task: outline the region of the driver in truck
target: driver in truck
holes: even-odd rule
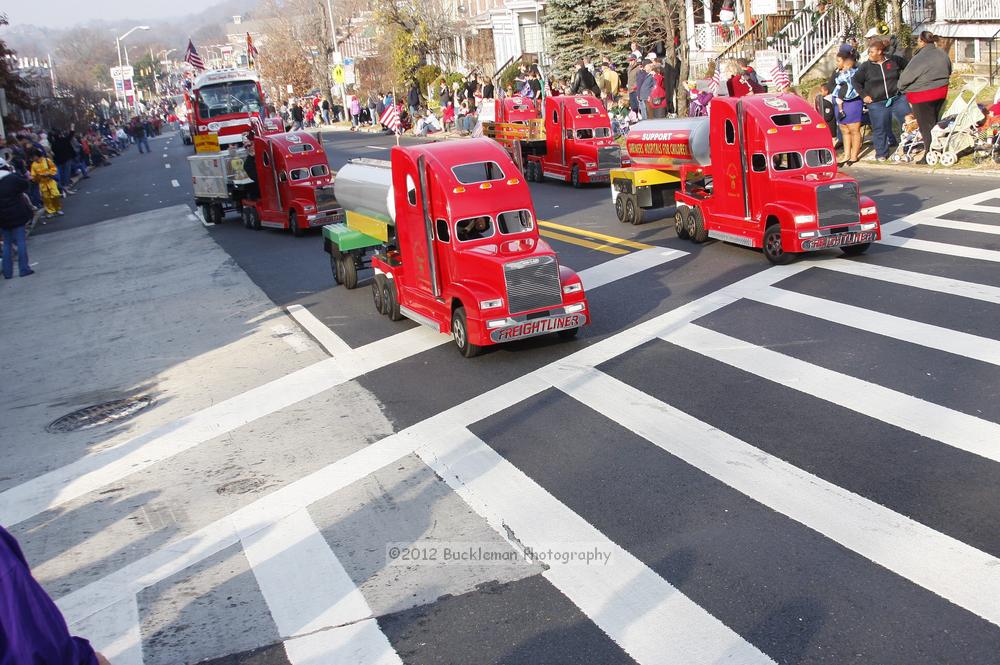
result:
[[[481,239],[490,237],[492,234],[492,229],[490,219],[487,215],[460,222],[457,235],[460,241],[468,241]]]
[[[258,199],[260,195],[255,157],[255,153],[254,136],[252,132],[246,132],[243,138],[243,145],[246,150],[246,157],[243,162],[243,169],[250,181],[245,188],[247,199],[254,200]]]

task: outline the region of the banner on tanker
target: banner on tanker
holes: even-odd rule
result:
[[[194,142],[196,153],[213,153],[221,151],[218,134],[212,133],[208,134],[199,134],[194,136]]]
[[[756,52],[752,65],[758,76],[758,79],[763,82],[770,82],[772,79],[772,72],[779,64],[779,53],[775,50],[760,50]]]

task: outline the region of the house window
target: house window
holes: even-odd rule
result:
[[[956,61],[961,62],[977,62],[977,40],[973,39],[960,39],[955,42]]]

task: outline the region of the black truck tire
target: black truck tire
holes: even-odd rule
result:
[[[784,265],[790,262],[795,256],[783,250],[781,242],[781,232],[780,225],[775,223],[766,228],[763,239],[762,248],[765,258],[774,265]]]
[[[459,351],[463,357],[470,358],[478,355],[481,351],[481,347],[472,344],[469,340],[465,308],[460,306],[453,313],[451,327],[453,339]]]
[[[353,289],[357,287],[358,279],[356,263],[353,254],[346,253],[341,256],[340,262],[342,267],[342,282],[346,289]]]

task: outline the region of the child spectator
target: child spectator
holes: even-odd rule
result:
[[[61,194],[56,181],[58,170],[55,164],[45,154],[43,150],[37,150],[30,170],[31,178],[39,187],[47,218],[51,218],[57,215],[63,216]]]

